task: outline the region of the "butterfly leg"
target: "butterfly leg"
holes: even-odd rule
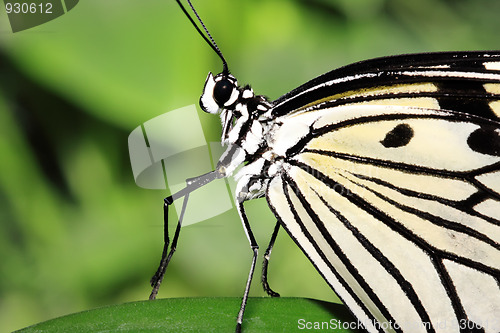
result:
[[[243,200],[238,200],[237,208],[246,234],[250,244],[253,254],[250,271],[248,276],[246,285],[240,309],[237,317],[237,321],[236,332],[241,332],[241,327],[244,313],[245,309],[248,299],[250,287],[253,275],[255,268],[258,252],[259,247],[254,237],[249,223],[243,206]]]
[[[163,208],[164,212],[164,246],[159,267],[149,282],[153,288],[149,298],[151,300],[155,299],[159,290],[160,286],[165,274],[168,265],[176,249],[182,223],[190,193],[198,188],[203,186],[211,181],[223,177],[220,173],[216,171],[211,172],[195,178],[187,179],[186,182],[186,187],[180,191],[164,199],[164,204]],[[170,252],[168,249],[170,242],[168,228],[168,208],[175,200],[184,196],[183,203],[170,249]]]
[[[180,216],[177,225],[174,235],[171,248],[167,255],[168,248],[170,240],[169,241],[168,226],[168,208],[173,202],[172,198],[171,196],[164,199],[164,246],[161,259],[160,264],[156,272],[152,278],[151,277],[150,283],[153,289],[149,297],[150,301],[151,300],[155,299],[158,292],[166,271],[166,269],[176,249],[177,241],[179,236],[183,218],[189,196],[189,194],[186,194],[183,203]]]
[[[263,287],[264,290],[269,296],[274,297],[280,297],[280,294],[274,291],[269,287],[268,278],[267,279],[268,273],[268,266],[272,249],[276,240],[278,232],[280,228],[280,224],[278,220],[275,227],[268,246],[264,254],[263,263],[261,280]]]

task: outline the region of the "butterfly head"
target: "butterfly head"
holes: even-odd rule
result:
[[[250,135],[255,139],[249,141],[260,141],[255,145],[259,145],[263,139],[261,130],[262,124],[269,120],[265,115],[271,105],[264,96],[256,96],[251,87],[247,85],[240,87],[235,77],[225,71],[213,77],[212,72],[208,74],[203,92],[200,98],[200,105],[203,110],[208,113],[220,115],[222,127],[222,133],[221,140],[223,144],[233,144],[244,145],[243,141],[247,136],[247,132],[256,131]]]
[[[200,105],[203,110],[208,113],[215,114],[232,105],[238,100],[239,96],[238,84],[236,78],[230,74],[222,73],[219,74],[214,77],[210,72],[205,82],[205,86],[202,94],[200,98]]]
[[[203,110],[208,113],[215,114],[220,113],[221,122],[223,127],[222,132],[222,141],[224,142],[227,138],[229,131],[233,128],[234,107],[240,96],[240,92],[236,78],[230,74],[223,72],[214,77],[211,72],[208,75],[203,92],[200,98],[200,105]]]

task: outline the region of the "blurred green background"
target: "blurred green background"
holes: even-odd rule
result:
[[[146,121],[169,110],[197,103],[208,71],[220,72],[221,62],[196,33],[173,0],[113,1],[84,0],[68,13],[53,21],[15,34],[11,32],[4,7],[0,11],[0,332],[10,331],[54,317],[99,306],[146,299],[150,291],[148,280],[157,267],[162,247],[162,200],[168,193],[158,190],[146,190],[135,186],[128,155],[127,137],[132,130]],[[412,52],[487,49],[500,49],[500,2],[493,0],[347,0],[281,1],[275,0],[193,1],[228,61],[231,71],[243,83],[250,83],[257,94],[264,94],[274,99],[312,78],[336,67],[372,57]],[[252,255],[236,212],[229,211],[215,218],[183,228],[178,249],[165,278],[159,297],[205,296],[241,296]],[[270,265],[270,285],[284,296],[301,296],[336,301],[336,297],[286,234],[282,232],[277,242]],[[248,213],[263,254],[275,221],[263,199],[247,203]],[[200,113],[206,140],[218,141],[220,126],[217,117]],[[263,296],[257,272],[252,291],[253,296]]]

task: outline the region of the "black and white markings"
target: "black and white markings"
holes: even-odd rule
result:
[[[244,201],[265,196],[274,215],[368,332],[416,332],[463,333],[460,324],[471,323],[485,333],[498,333],[500,329],[500,229],[500,52],[464,52],[405,55],[375,59],[343,67],[320,76],[274,101],[255,94],[249,86],[240,87],[229,71],[220,51],[213,42],[207,40],[223,60],[224,70],[220,75],[208,75],[200,102],[202,108],[211,114],[220,113],[222,128],[221,142],[228,146],[215,171],[197,178],[182,192],[166,199],[167,207],[173,199],[185,196],[204,183],[237,173],[237,209],[253,253],[251,268],[237,322],[237,331],[241,327],[258,249],[244,209]],[[169,259],[164,257],[154,280],[156,292]],[[270,291],[264,271],[263,280],[266,292]]]
[[[404,124],[399,124],[394,127],[391,131],[387,133],[384,139],[380,141],[383,146],[387,148],[393,148],[400,147],[404,146],[408,144],[412,138],[414,134],[413,130],[409,124],[403,123]]]
[[[368,72],[370,65],[382,61],[378,59],[346,67],[358,74],[346,75],[345,67],[317,78],[274,102],[259,103],[264,110],[258,117],[250,105],[259,99],[243,87],[235,113],[248,123],[233,128],[238,134],[229,133],[228,143],[240,144],[247,155],[246,165],[238,172],[240,199],[247,200],[264,195],[281,223],[328,282],[358,318],[379,323],[390,321],[397,322],[403,332],[410,328],[404,324],[420,322],[422,332],[459,332],[453,329],[440,330],[439,323],[444,319],[456,324],[464,321],[479,324],[478,312],[467,305],[481,302],[477,295],[490,301],[486,317],[500,316],[500,308],[493,304],[500,295],[498,285],[500,269],[495,263],[500,259],[500,222],[498,214],[500,194],[499,122],[493,106],[500,101],[500,75],[493,63],[480,69],[484,54],[435,54],[444,64],[410,65],[419,55],[390,58],[378,72]],[[464,289],[466,276],[483,281],[484,285],[476,294]],[[367,331],[378,332],[377,327],[366,324]],[[486,332],[495,332],[498,327],[484,328]],[[468,73],[458,70],[467,63]],[[340,241],[350,239],[349,232],[356,236],[349,242]],[[434,55],[423,55],[424,60]],[[498,282],[492,287],[490,280]]]
[[[500,129],[492,125],[490,126],[483,126],[474,131],[470,135],[467,139],[467,143],[470,148],[474,151],[484,154],[500,157]]]

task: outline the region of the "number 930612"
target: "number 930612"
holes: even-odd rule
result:
[[[5,5],[6,12],[9,14],[13,13],[14,14],[34,14],[38,13],[39,14],[52,14],[52,3],[24,3],[14,2],[16,3],[7,2]]]

